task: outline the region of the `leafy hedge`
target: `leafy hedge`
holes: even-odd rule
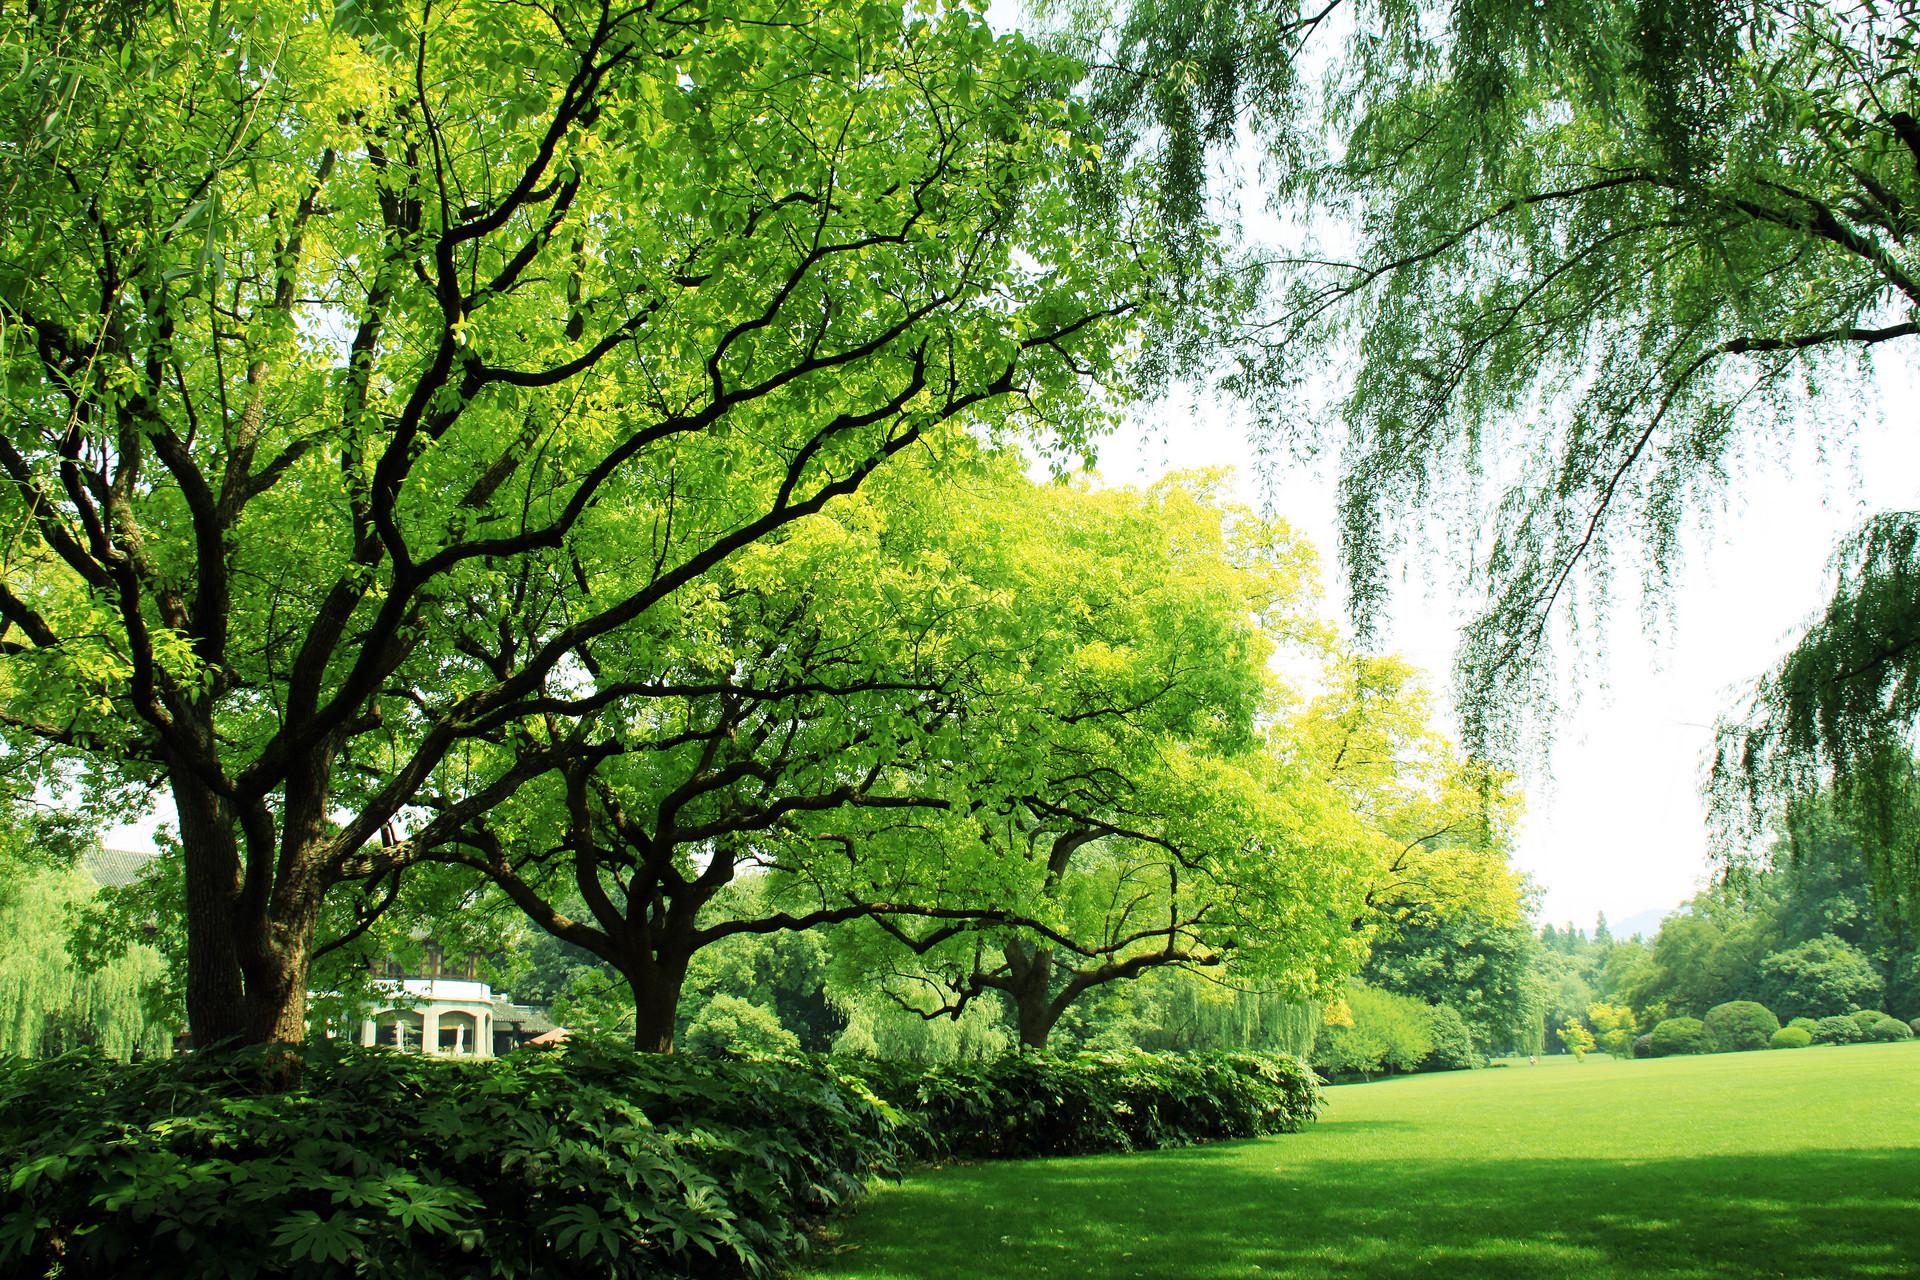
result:
[[[1810,1033],[1802,1027],[1788,1025],[1773,1033],[1770,1039],[1770,1047],[1774,1049],[1792,1049],[1808,1047],[1812,1042]]]
[[[87,1277],[482,1277],[699,1277],[767,1274],[804,1249],[808,1224],[849,1204],[872,1178],[914,1156],[1051,1154],[1130,1149],[1298,1129],[1317,1107],[1314,1078],[1293,1060],[1255,1055],[1022,1057],[930,1071],[868,1062],[667,1058],[577,1039],[561,1050],[525,1051],[483,1064],[376,1051],[310,1052],[297,1090],[267,1092],[265,1054],[198,1055],[128,1066],[83,1053],[45,1061],[0,1060],[0,1275]]]
[[[1657,1024],[1650,1034],[1650,1047],[1652,1056],[1659,1057],[1710,1052],[1711,1048],[1705,1025],[1701,1020],[1688,1017],[1665,1019]]]
[[[1316,1114],[1319,1099],[1314,1075],[1292,1057],[1244,1053],[1170,1055],[1117,1051],[1067,1055],[1028,1054],[930,1067],[873,1060],[851,1069],[873,1093],[894,1105],[903,1116],[902,1139],[922,1159],[1052,1156],[1136,1150],[1297,1131]]]
[[[1724,1003],[1714,1007],[1705,1015],[1704,1026],[1710,1043],[1715,1052],[1747,1051],[1767,1048],[1771,1037],[1782,1028],[1778,1018],[1762,1004],[1744,1000]]]
[[[1883,1016],[1866,1028],[1866,1037],[1869,1041],[1880,1042],[1897,1042],[1913,1039],[1913,1033],[1908,1024],[1889,1016]]]
[[[1820,1018],[1811,1036],[1815,1044],[1848,1044],[1862,1042],[1866,1037],[1866,1030],[1853,1018],[1841,1015]]]

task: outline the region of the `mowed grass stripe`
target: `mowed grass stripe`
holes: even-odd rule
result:
[[[873,1280],[1040,1276],[1249,1280],[1255,1277],[1755,1277],[1920,1277],[1920,1042],[1628,1062],[1596,1057],[1330,1088],[1324,1118],[1302,1135],[1136,1155],[986,1164],[929,1170],[877,1193],[807,1274]]]

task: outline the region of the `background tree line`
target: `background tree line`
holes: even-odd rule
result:
[[[1795,805],[1768,861],[1712,885],[1664,922],[1652,938],[1615,939],[1599,929],[1546,926],[1541,935],[1535,974],[1546,999],[1542,1025],[1546,1043],[1558,1050],[1558,1030],[1587,1017],[1594,1004],[1628,1005],[1637,1035],[1670,1018],[1703,1018],[1717,1006],[1742,1000],[1762,1004],[1782,1021],[1882,1010],[1905,1022],[1920,1016],[1920,944],[1873,898],[1871,859],[1860,846],[1873,837],[1871,824],[1853,823],[1829,795]]]

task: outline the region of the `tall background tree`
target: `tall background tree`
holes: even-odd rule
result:
[[[55,790],[152,785],[172,802],[183,869],[188,1015],[198,1044],[301,1038],[316,926],[337,887],[386,875],[553,762],[528,752],[494,776],[472,766],[530,717],[567,712],[576,677],[623,628],[657,626],[702,573],[857,485],[936,424],[959,418],[990,434],[1041,420],[1063,450],[1088,439],[1146,296],[1152,245],[1109,209],[1095,232],[1067,202],[1067,178],[1100,163],[1082,112],[1061,95],[1078,71],[1015,37],[998,39],[966,8],[637,4],[320,6],[75,5],[0,14],[0,119],[10,142],[0,217],[0,363],[8,412],[0,443],[0,711],[9,774]],[[451,805],[429,814],[412,804],[430,777]]]

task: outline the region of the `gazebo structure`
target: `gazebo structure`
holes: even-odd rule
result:
[[[475,980],[407,977],[381,980],[400,998],[389,1008],[374,1013],[362,1021],[360,1044],[390,1047],[405,1052],[481,1057],[493,1057],[493,999],[490,984]]]
[[[388,963],[386,975],[375,982],[393,995],[392,1004],[363,1018],[357,1039],[361,1045],[391,1048],[403,1052],[478,1058],[495,1057],[554,1029],[554,1023],[540,1010],[495,997],[489,984],[477,978],[478,961],[470,956],[463,966],[448,966],[437,946],[425,948],[425,974],[405,975],[397,964]]]

